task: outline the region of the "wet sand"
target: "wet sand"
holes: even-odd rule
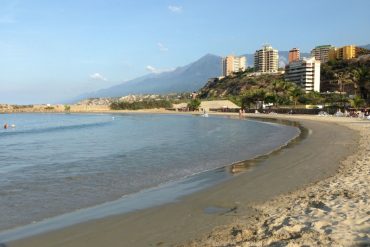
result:
[[[6,246],[110,246],[169,246],[176,245],[200,238],[199,242],[194,242],[189,244],[211,246],[203,238],[218,226],[228,226],[238,223],[242,220],[246,225],[256,220],[256,216],[261,218],[261,209],[255,206],[275,198],[279,195],[292,192],[334,175],[338,169],[342,160],[354,153],[360,136],[358,132],[345,126],[350,121],[345,120],[343,125],[331,120],[321,119],[314,117],[299,117],[295,119],[310,131],[307,138],[289,147],[269,155],[267,159],[263,159],[249,171],[241,174],[232,179],[197,193],[187,196],[176,202],[161,206],[130,213],[87,222],[36,236],[8,243]],[[216,236],[213,243],[218,243]],[[219,239],[219,242],[228,240]]]

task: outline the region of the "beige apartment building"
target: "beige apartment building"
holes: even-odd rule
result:
[[[223,64],[223,76],[228,76],[236,72],[242,71],[246,71],[247,61],[245,56],[240,56],[240,57],[232,55],[231,55],[224,57],[222,62]]]
[[[311,56],[314,57],[315,57],[315,59],[320,61],[321,63],[325,63],[329,61],[329,53],[331,49],[336,48],[330,45],[320,45],[322,46],[317,46],[313,49],[311,51]]]
[[[256,72],[269,73],[277,73],[278,71],[279,58],[278,51],[277,49],[273,49],[271,45],[266,45],[261,49],[256,51],[254,57],[254,67]]]

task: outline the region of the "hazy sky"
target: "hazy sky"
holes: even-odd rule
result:
[[[280,50],[288,50],[293,47],[299,47],[301,51],[308,52],[316,45],[331,44],[338,46],[349,44],[365,45],[370,43],[370,0],[334,1],[329,0],[289,1],[210,0],[169,1],[165,0],[60,0],[0,0],[0,103],[49,103],[75,96],[79,94],[107,87],[151,72],[160,72],[190,63],[209,52],[218,55],[252,53],[263,44],[268,43]]]

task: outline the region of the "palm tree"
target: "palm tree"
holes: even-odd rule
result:
[[[296,108],[296,105],[299,98],[300,97],[305,93],[303,91],[299,86],[293,85],[289,88],[289,95],[293,98],[294,104],[294,108]]]
[[[358,90],[358,92],[362,98],[369,101],[370,83],[370,69],[366,68],[364,65],[353,70],[352,71],[353,76],[354,76],[356,87]]]
[[[315,105],[319,104],[323,102],[323,99],[320,93],[315,91],[313,91],[306,94],[306,97],[310,103],[310,104]]]
[[[289,82],[282,80],[273,80],[271,84],[271,89],[275,97],[275,106],[278,107],[279,100],[280,101],[284,101],[282,100],[286,98],[290,95],[288,93],[293,84]]]
[[[350,100],[350,102],[351,106],[355,108],[357,110],[359,110],[357,109],[365,105],[365,100],[358,96],[355,96],[354,98]]]
[[[349,77],[348,79],[348,74],[346,74],[343,72],[337,72],[339,73],[335,73],[334,76],[336,79],[339,86],[339,91],[342,93],[346,92],[344,91],[346,85],[353,84],[353,82]]]

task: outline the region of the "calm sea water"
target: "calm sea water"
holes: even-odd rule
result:
[[[76,114],[1,114],[0,123],[16,124],[16,128],[0,129],[0,230],[6,229],[86,207],[114,200],[123,196],[208,170],[218,168],[239,161],[249,159],[277,148],[299,133],[297,128],[253,121],[244,121],[218,117],[205,118],[192,116],[170,115],[98,115]]]

